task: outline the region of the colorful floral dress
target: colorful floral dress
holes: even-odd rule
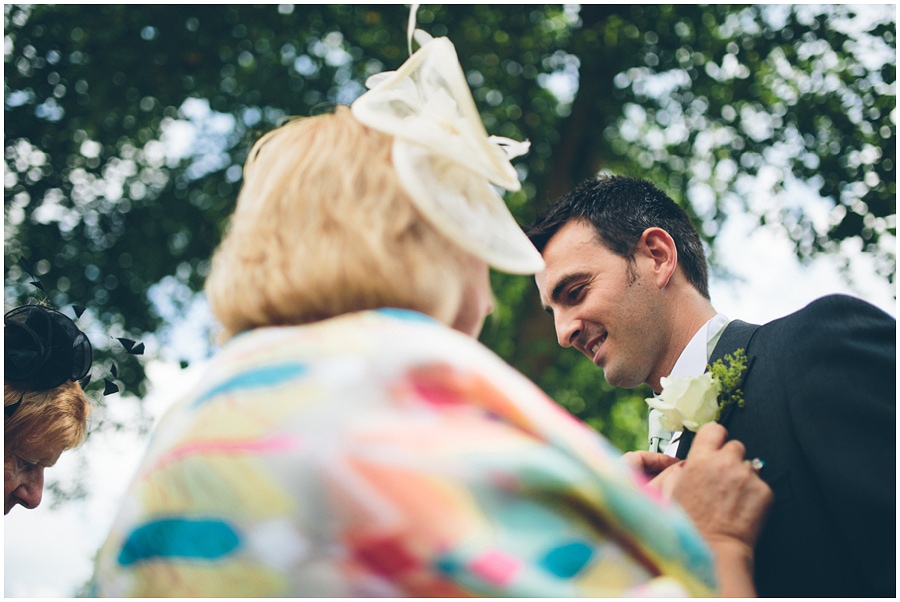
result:
[[[415,312],[380,310],[347,315],[306,326],[262,328],[234,337],[213,361],[198,387],[169,411],[159,425],[97,559],[94,587],[97,596],[184,597],[262,596],[385,597],[712,595],[716,588],[711,555],[681,509],[650,496],[641,486],[643,478],[623,465],[617,450],[546,397],[538,388],[478,342]]]

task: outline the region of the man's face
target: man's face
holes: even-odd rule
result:
[[[547,268],[535,276],[542,304],[553,317],[559,344],[564,347],[575,347],[603,369],[607,381],[614,386],[632,388],[655,377],[655,368],[661,364],[665,349],[663,309],[660,291],[648,273],[652,259],[638,253],[632,263],[609,250],[599,241],[592,226],[584,221],[569,221],[551,238],[542,254]]]

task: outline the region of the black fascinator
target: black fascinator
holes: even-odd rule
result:
[[[41,305],[25,305],[7,312],[4,317],[5,379],[26,383],[31,390],[42,391],[54,388],[69,380],[80,381],[89,374],[92,363],[92,346],[87,336],[64,314]]]
[[[4,356],[5,380],[24,384],[30,391],[44,391],[52,389],[70,380],[79,382],[83,389],[87,387],[91,379],[91,370],[93,362],[93,347],[87,335],[66,315],[49,307],[45,304],[25,304],[6,313],[4,319]],[[129,355],[143,355],[145,344],[124,338],[115,337]],[[46,295],[45,290],[39,279],[35,277],[24,258],[20,258],[18,263],[31,278],[30,284]],[[118,392],[120,388],[109,378],[104,378],[103,396]],[[75,319],[80,318],[86,307],[74,304]],[[111,363],[109,370],[111,378],[117,378],[118,372],[115,363]],[[21,398],[19,403],[5,407],[6,416],[11,415],[21,402]]]

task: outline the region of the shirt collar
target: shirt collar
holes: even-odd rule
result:
[[[724,315],[718,312],[714,317],[705,323],[696,333],[682,352],[669,375],[671,377],[698,376],[705,371],[711,351],[708,347],[709,341],[723,329],[730,320]]]

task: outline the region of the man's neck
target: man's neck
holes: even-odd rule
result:
[[[660,379],[671,374],[673,368],[686,347],[700,329],[717,314],[710,301],[696,293],[696,299],[692,299],[687,303],[674,306],[669,322],[672,326],[670,339],[665,351],[663,359],[646,382],[657,395],[661,390]]]

